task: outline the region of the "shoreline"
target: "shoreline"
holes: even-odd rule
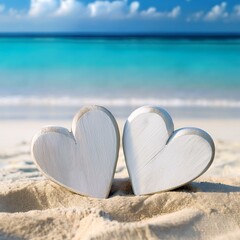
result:
[[[69,107],[67,106],[28,106],[4,107],[0,106],[0,122],[6,122],[19,121],[20,123],[25,121],[28,122],[33,122],[42,121],[43,123],[48,122],[62,122],[71,121],[74,115],[80,110],[83,105]],[[192,121],[198,124],[198,120],[204,122],[208,121],[211,122],[215,121],[218,122],[222,122],[224,121],[229,122],[234,121],[232,122],[240,121],[240,108],[234,108],[230,107],[226,108],[220,107],[219,108],[213,107],[166,107],[161,105],[151,104],[149,106],[159,106],[167,111],[171,115],[172,119],[177,121],[179,120],[184,123],[187,119],[187,123]],[[98,104],[96,105],[104,106],[113,114],[116,119],[121,119],[126,120],[129,115],[141,105],[135,107],[131,106],[127,107],[116,107],[110,106],[103,104]],[[93,105],[91,104],[86,104],[83,106],[89,105]]]
[[[71,129],[72,119],[67,120],[55,119],[6,119],[4,120],[0,120],[0,151],[6,148],[11,147],[22,142],[27,142],[30,144],[31,139],[34,135],[41,127],[49,125],[61,126],[66,128],[70,131]],[[175,129],[186,127],[195,127],[200,128],[209,133],[215,141],[228,141],[233,142],[240,141],[240,119],[230,119],[232,118],[224,119],[192,118],[183,119],[185,118],[173,118]],[[124,124],[127,119],[121,119],[117,118],[120,134],[122,134]]]

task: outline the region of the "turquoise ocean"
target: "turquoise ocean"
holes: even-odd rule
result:
[[[0,37],[0,119],[21,118],[71,118],[76,111],[84,104],[95,104],[102,105],[108,108],[118,117],[126,117],[133,109],[146,104],[161,106],[177,117],[185,117],[240,118],[240,39],[236,38],[232,39],[205,38],[197,39],[186,38],[136,37],[45,37],[32,36],[24,37],[6,37]]]

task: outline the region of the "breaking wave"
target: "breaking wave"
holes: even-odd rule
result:
[[[84,105],[90,105],[94,104],[112,107],[136,107],[144,105],[156,105],[170,107],[197,107],[230,108],[240,108],[240,100],[218,99],[185,99],[175,98],[171,99],[143,98],[88,98],[66,97],[55,97],[25,96],[7,96],[5,97],[0,97],[0,106],[2,107],[7,106],[11,107],[12,106],[44,106],[48,107],[53,106],[57,106],[72,107]]]

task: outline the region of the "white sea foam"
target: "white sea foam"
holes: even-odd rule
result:
[[[94,104],[112,107],[137,107],[143,105],[157,105],[169,107],[206,107],[229,108],[240,108],[240,100],[213,99],[185,99],[175,98],[171,99],[143,98],[91,98],[59,97],[55,97],[25,96],[7,96],[3,97],[0,97],[0,107],[4,107],[7,106],[11,107],[18,106],[43,106],[47,107],[54,106],[59,106],[72,107],[90,104]]]

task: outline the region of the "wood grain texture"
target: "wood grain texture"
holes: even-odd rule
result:
[[[119,150],[119,131],[116,121],[110,112],[104,108],[99,106],[89,106],[82,109],[75,116],[72,123],[72,131],[70,132],[65,128],[53,126],[49,126],[41,129],[34,137],[32,141],[31,151],[33,160],[41,171],[49,178],[53,181],[63,186],[76,193],[83,195],[99,198],[106,198],[109,194],[117,162]]]
[[[164,110],[158,107],[144,106],[134,111],[129,117],[124,126],[123,139],[123,146],[126,163],[132,184],[133,190],[136,195],[143,195],[173,189],[181,186],[195,179],[205,172],[210,166],[214,158],[215,150],[213,139],[207,133],[200,129],[194,128],[184,128],[174,131],[174,127],[173,122],[169,114]]]

